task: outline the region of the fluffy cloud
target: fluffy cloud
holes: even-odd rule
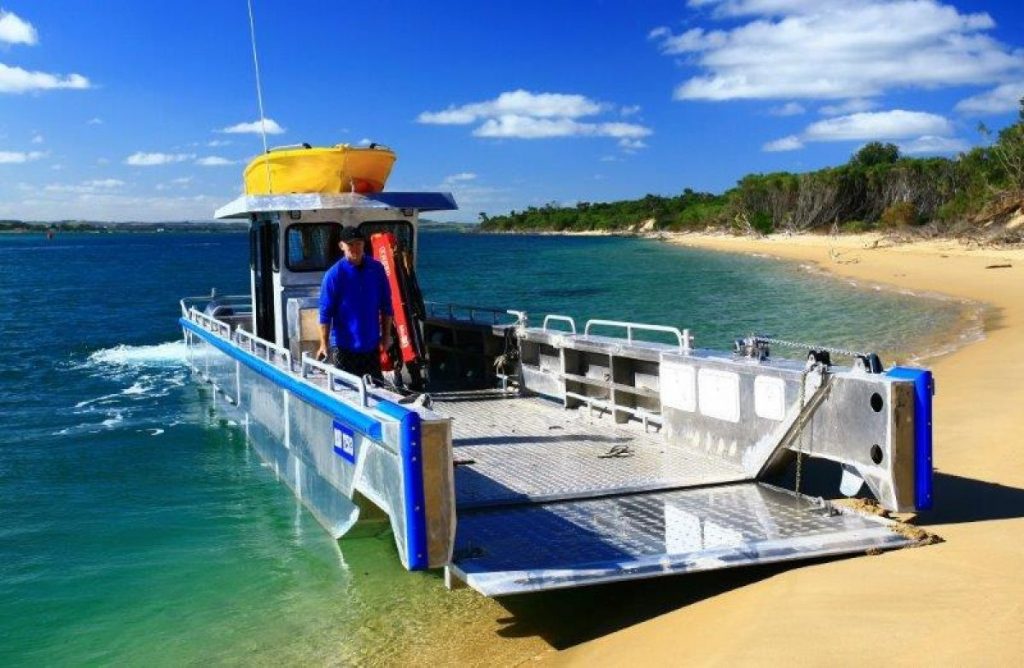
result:
[[[803,134],[806,139],[812,141],[829,141],[895,139],[929,134],[934,135],[948,135],[952,130],[952,124],[944,117],[932,113],[898,110],[877,112],[865,112],[836,117],[816,122],[808,126]]]
[[[649,33],[666,55],[683,55],[703,71],[675,89],[676,99],[724,100],[737,99],[846,99],[878,96],[894,88],[932,88],[997,82],[1024,69],[1024,56],[988,35],[995,23],[987,13],[961,13],[955,8],[934,0],[691,0],[690,6],[710,8],[713,16],[728,17],[733,27],[717,30],[693,28],[677,34],[663,27]]]
[[[51,184],[44,186],[43,190],[48,193],[62,193],[91,194],[111,191],[125,185],[123,181],[117,179],[109,178],[110,179],[90,180],[84,181],[79,184]]]
[[[417,117],[418,122],[428,124],[469,124],[482,119],[508,115],[538,118],[576,118],[596,114],[605,110],[605,106],[581,95],[545,93],[536,94],[521,89],[503,93],[493,100],[465,105],[459,107],[451,106],[446,110],[438,112],[423,112]]]
[[[639,124],[622,122],[591,122],[578,119],[614,110],[609,106],[580,95],[547,93],[532,93],[522,89],[503,93],[493,100],[469,104],[435,112],[423,112],[416,118],[421,124],[464,125],[480,123],[473,131],[474,136],[490,138],[540,139],[559,137],[607,137],[635,142],[652,134],[650,129]],[[638,112],[638,107],[623,107],[618,112],[627,115]]]
[[[262,134],[264,126],[267,134],[272,135],[282,134],[286,131],[276,122],[269,118],[265,118],[262,125],[259,120],[247,123],[240,123],[220,129],[218,132],[232,134]]]
[[[38,151],[26,152],[0,151],[0,164],[19,164],[37,160],[45,157],[46,153]]]
[[[762,150],[769,152],[799,150],[807,142],[894,140],[916,138],[904,151],[910,153],[947,153],[964,149],[963,141],[949,137],[954,131],[952,123],[942,116],[925,112],[898,110],[889,111],[856,113],[817,121],[808,125],[800,135],[791,135],[764,144]]]
[[[962,152],[968,150],[969,146],[966,142],[958,138],[933,136],[934,135],[926,135],[904,144],[900,145],[901,152],[908,154],[946,154]]]
[[[797,135],[791,135],[767,143],[763,145],[762,150],[766,152],[782,152],[802,149],[804,145],[802,140]]]
[[[87,89],[91,85],[88,79],[80,74],[58,75],[36,71],[30,71],[17,67],[13,67],[0,63],[0,93],[22,93],[42,90],[65,89]]]
[[[202,166],[226,166],[235,164],[235,161],[230,160],[219,156],[208,156],[197,159],[195,164]]]
[[[956,106],[956,110],[965,114],[975,115],[998,114],[1015,111],[1019,108],[1021,99],[1024,95],[1024,80],[1003,84],[993,89],[960,101]]]
[[[444,183],[449,185],[455,183],[472,181],[476,179],[477,175],[471,172],[463,172],[455,174],[449,176],[444,179]]]
[[[103,120],[101,118],[95,117],[90,119],[85,123],[88,125],[99,125],[103,124]]]
[[[125,159],[124,164],[132,166],[156,166],[168,164],[184,162],[195,158],[195,154],[182,154],[154,153],[136,152]]]
[[[99,188],[116,188],[125,185],[125,182],[118,179],[108,178],[107,179],[91,180],[83,182],[83,185]]]
[[[805,114],[806,110],[803,105],[795,102],[790,102],[783,105],[769,109],[769,114],[782,117]]]
[[[33,45],[38,42],[38,34],[34,27],[28,22],[22,19],[12,12],[10,12],[0,9],[0,42],[4,42],[12,44],[22,44]]]

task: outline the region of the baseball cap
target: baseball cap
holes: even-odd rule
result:
[[[340,242],[363,241],[366,239],[365,238],[359,229],[354,227],[344,227],[341,232],[339,238]]]

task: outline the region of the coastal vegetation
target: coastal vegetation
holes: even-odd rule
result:
[[[648,195],[636,200],[600,203],[580,202],[573,207],[550,204],[498,216],[480,215],[480,231],[596,231],[621,232],[688,231],[715,229],[757,234],[819,231],[842,232],[884,231],[894,233],[945,234],[999,242],[1024,242],[1024,227],[1020,219],[1024,212],[1024,103],[1022,99],[1018,121],[993,135],[985,126],[978,129],[989,142],[952,158],[937,157],[919,158],[905,157],[894,143],[871,142],[858,150],[846,164],[804,173],[781,172],[745,175],[733,188],[720,195],[686,189],[677,196]]]

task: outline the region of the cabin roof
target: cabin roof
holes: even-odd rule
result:
[[[305,193],[295,194],[241,196],[216,210],[215,219],[247,218],[254,213],[343,209],[377,209],[390,208],[399,209],[406,208],[421,211],[439,211],[454,210],[458,208],[452,193],[438,192],[382,192],[369,194],[346,193],[338,194]]]

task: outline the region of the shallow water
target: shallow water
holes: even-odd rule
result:
[[[451,645],[488,605],[470,592],[447,593],[438,575],[402,572],[389,538],[333,542],[246,446],[238,428],[211,414],[209,398],[187,373],[176,320],[181,296],[248,290],[245,235],[126,235],[0,236],[0,320],[7,344],[0,358],[0,400],[4,417],[0,447],[0,664],[154,663],[310,661],[346,663],[406,658],[422,647]],[[938,341],[956,339],[960,305],[859,288],[767,259],[701,252],[635,239],[481,236],[433,233],[420,235],[420,276],[427,299],[520,308],[537,315],[550,312],[690,327],[700,346],[726,347],[734,337],[753,331],[902,356]]]

